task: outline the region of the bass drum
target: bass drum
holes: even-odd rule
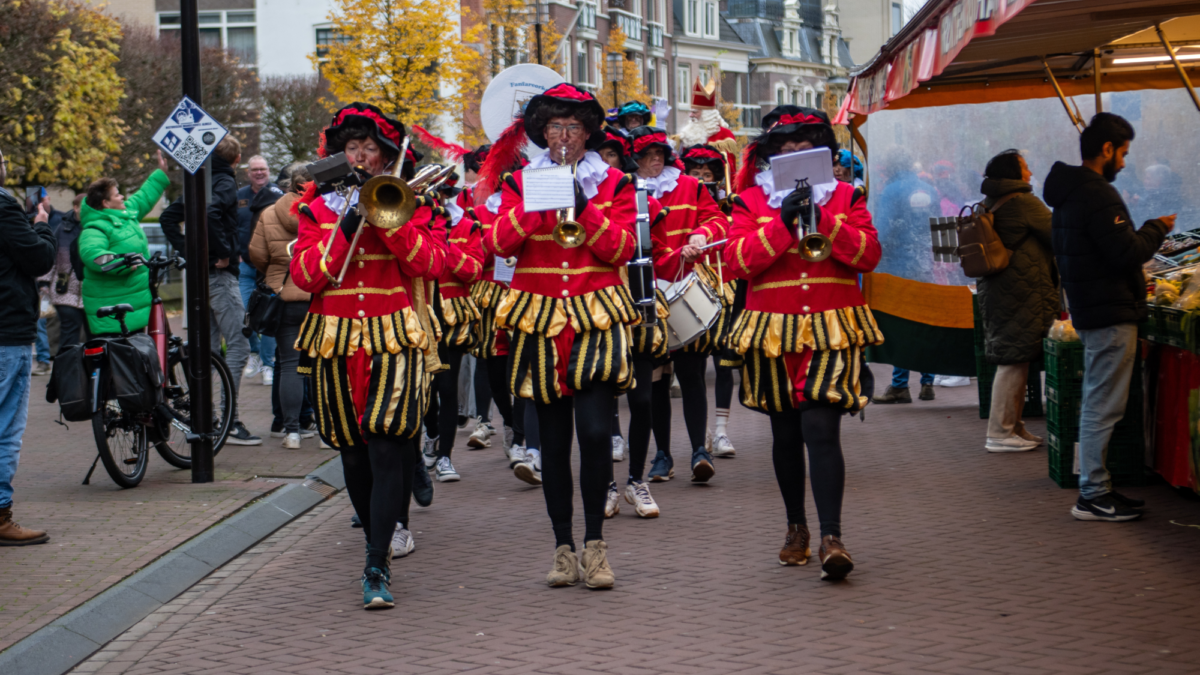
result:
[[[701,281],[694,271],[679,281],[670,284],[659,279],[659,286],[664,292],[671,313],[666,321],[668,349],[673,351],[684,347],[702,337],[718,320],[722,307],[720,300],[714,291]]]

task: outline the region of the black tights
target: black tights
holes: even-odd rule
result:
[[[429,438],[440,438],[437,447],[437,457],[450,457],[457,429],[458,381],[463,352],[455,349],[448,349],[439,345],[439,357],[443,363],[449,365],[449,369],[437,373],[433,378],[428,409],[423,421]]]
[[[494,402],[502,417],[504,426],[512,428],[514,432],[514,444],[520,444],[524,443],[523,405],[518,398],[516,406],[518,412],[522,413],[521,419],[514,416],[514,406],[508,380],[508,370],[509,356],[494,356],[485,360],[490,391]]]
[[[812,489],[820,523],[820,536],[834,535],[840,537],[840,520],[845,478],[845,467],[840,441],[840,420],[844,412],[830,406],[815,405],[802,412],[794,410],[770,415],[773,438],[772,454],[776,478],[785,503],[788,524],[806,525],[805,506],[805,466],[804,449],[807,445],[811,471]]]
[[[386,556],[397,522],[408,524],[408,508],[412,492],[414,474],[419,452],[413,440],[387,436],[372,436],[366,446],[355,446],[340,450],[348,493],[368,540],[367,567],[386,568]]]
[[[654,385],[652,381],[654,366],[652,361],[635,359],[633,363],[635,380],[635,386],[627,393],[630,416],[628,437],[629,459],[629,477],[640,482],[643,477],[654,416],[651,402]]]
[[[532,401],[523,398],[519,398],[517,404],[524,409],[523,417],[525,436],[525,447],[532,449],[541,449],[540,434],[537,407]]]
[[[656,449],[670,456],[671,438],[671,414],[672,410],[670,392],[672,379],[670,373],[663,373],[662,377],[653,383],[651,390],[651,422]]]
[[[584,507],[585,527],[584,543],[601,539],[607,488],[612,479],[611,439],[610,430],[612,410],[616,403],[616,387],[609,383],[594,383],[590,389],[575,391],[573,396],[562,397],[549,404],[536,403],[541,438],[543,491],[556,540],[555,546],[569,545],[575,551],[572,526],[574,480],[571,469],[572,434],[577,436],[580,448],[580,489]]]
[[[473,385],[476,413],[483,421],[490,421],[490,410],[492,403],[492,396],[488,370],[486,365],[488,360],[476,357],[473,378]]]
[[[713,358],[716,375],[715,378],[715,407],[718,409],[729,409],[731,406],[734,383],[733,372],[734,368],[727,366],[718,365],[719,359],[719,355],[714,354]]]
[[[705,375],[707,366],[707,356],[703,354],[678,351],[671,355],[675,373],[681,388],[684,418],[690,442],[689,457],[691,452],[705,445],[707,424],[707,403]]]

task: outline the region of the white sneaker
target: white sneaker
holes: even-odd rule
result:
[[[705,441],[704,448],[707,453],[712,454],[713,450],[713,441],[714,437],[711,429],[706,429],[705,437]]]
[[[612,458],[613,462],[620,462],[624,460],[627,446],[625,439],[621,436],[617,435],[618,436],[612,436]]]
[[[328,443],[327,444],[323,438],[319,440],[319,447],[322,449],[334,449]]]
[[[510,427],[504,425],[503,430],[503,446],[506,452],[512,447],[515,434],[514,430]]]
[[[517,463],[513,469],[515,477],[531,485],[542,485],[542,480],[541,476],[540,451],[537,449],[526,449],[524,461]]]
[[[282,442],[282,446],[286,449],[299,449],[301,446],[301,434],[297,433],[288,433]]]
[[[437,447],[438,439],[425,436],[422,449],[422,453],[424,464],[427,469],[431,468],[437,463]]]
[[[490,436],[493,432],[480,418],[477,418],[475,428],[468,439],[467,446],[473,449],[481,449],[491,447]]]
[[[411,553],[415,548],[415,541],[411,532],[405,528],[403,524],[397,523],[391,543],[394,558],[404,557]]]
[[[604,513],[605,518],[611,518],[618,514],[620,509],[619,501],[620,496],[615,482],[611,482],[608,489]]]
[[[727,435],[723,433],[718,433],[713,437],[711,454],[715,457],[731,458],[736,456],[736,451],[731,441]]]
[[[455,469],[449,457],[445,456],[436,459],[435,478],[440,482],[448,482],[457,481],[461,478]]]
[[[542,469],[541,460],[541,453],[539,449],[535,448],[529,449],[527,447],[526,452],[527,461],[531,462],[536,470],[540,473]]]
[[[523,445],[514,445],[506,452],[510,465],[510,469],[514,469],[519,463],[527,461],[526,458],[526,451]]]
[[[639,517],[648,518],[654,518],[659,516],[659,508],[650,493],[648,483],[641,481],[630,481],[625,488],[624,496],[625,500],[630,504],[635,506],[635,511]]]
[[[988,438],[985,447],[988,452],[996,453],[1015,452],[1024,452],[1036,449],[1038,447],[1038,443],[1024,439],[1018,436],[1013,436],[1005,439],[998,439]]]
[[[260,371],[263,365],[263,364],[258,354],[251,354],[247,361],[242,374],[243,377],[251,377]]]
[[[261,371],[262,375],[262,384],[265,386],[273,386],[273,368],[268,368],[265,365]]]
[[[969,377],[962,376],[937,375],[934,379],[934,385],[944,387],[958,387],[969,386],[971,382]]]

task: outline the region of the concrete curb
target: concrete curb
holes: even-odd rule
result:
[[[0,653],[0,672],[27,675],[61,675],[68,672],[112,640],[220,567],[310,509],[345,487],[340,457],[336,457],[309,474],[303,484],[289,484],[212,527],[80,606]]]

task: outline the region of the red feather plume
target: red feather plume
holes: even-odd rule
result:
[[[736,189],[739,193],[747,191],[755,186],[755,179],[757,172],[757,156],[758,142],[751,142],[745,149],[742,163],[737,176]]]
[[[319,196],[317,190],[318,188],[316,180],[309,182],[306,187],[300,198],[293,202],[289,212],[293,215],[298,215],[301,206],[312,203]]]
[[[527,141],[523,118],[517,118],[501,135],[492,146],[479,171],[479,178],[475,192],[476,204],[483,204],[492,193],[499,189],[502,177],[519,159]]]
[[[461,161],[462,157],[470,153],[469,149],[460,145],[454,144],[435,136],[422,127],[414,124],[410,127],[415,134],[427,145],[434,150],[446,160],[450,162],[457,163]]]

